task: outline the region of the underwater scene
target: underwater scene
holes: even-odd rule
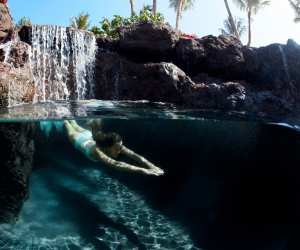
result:
[[[12,121],[3,118],[0,127],[5,127],[8,134],[13,128],[31,127],[30,137],[34,139],[34,156],[32,173],[29,179],[28,193],[24,198],[24,203],[17,218],[10,224],[5,223],[0,226],[0,249],[92,249],[266,249],[298,249],[299,245],[298,239],[299,205],[297,196],[299,189],[300,134],[297,126],[256,120],[237,115],[220,119],[208,113],[192,111],[175,111],[161,104],[131,103],[94,101],[83,104],[77,111],[82,114],[83,106],[92,118],[77,116],[73,119],[36,119],[26,120],[12,117],[19,112],[5,113]],[[150,162],[164,172],[143,172],[118,168],[111,165],[103,159],[90,159],[87,153],[80,148],[80,143],[87,144],[80,136],[88,131],[93,131],[91,124],[96,124],[101,133],[107,135],[117,134],[123,146]],[[137,159],[123,154],[114,157],[118,161],[128,163],[142,168]],[[80,131],[74,132],[76,139],[72,141],[73,135],[70,131],[70,124]],[[33,105],[26,115],[30,117]],[[1,142],[6,137],[1,132]],[[127,117],[118,116],[119,111]],[[0,145],[2,153],[5,146]],[[100,149],[107,147],[103,143]],[[34,110],[42,110],[40,106]],[[13,181],[6,185],[14,185]]]
[[[30,1],[0,0],[0,250],[300,250],[300,28],[300,0],[211,0],[207,1],[187,0],[131,0],[127,1],[75,0]]]

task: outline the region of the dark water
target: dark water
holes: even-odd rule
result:
[[[82,250],[97,249],[149,249],[266,250],[300,249],[299,236],[300,203],[299,199],[300,135],[293,123],[291,127],[258,121],[203,118],[182,116],[178,119],[167,117],[146,116],[148,109],[144,109],[145,115],[128,119],[117,117],[104,117],[103,122],[105,130],[119,133],[122,137],[124,144],[165,170],[166,174],[161,177],[149,177],[109,170],[104,164],[90,162],[70,144],[64,131],[51,130],[49,136],[40,132],[36,139],[35,170],[31,178],[30,195],[24,206],[18,222],[14,225],[0,225],[0,249],[78,249]],[[78,120],[78,123],[84,126],[87,120]]]

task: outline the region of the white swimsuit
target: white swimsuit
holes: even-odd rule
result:
[[[92,134],[90,131],[86,130],[86,131],[80,133],[74,138],[75,142],[75,148],[82,152],[85,155],[91,160],[93,161],[97,161],[94,156],[93,152],[94,152],[96,147],[96,143],[93,139]]]

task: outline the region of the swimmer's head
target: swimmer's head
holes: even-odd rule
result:
[[[94,133],[98,131],[102,130],[102,120],[100,119],[92,119],[88,121],[87,124],[86,124],[89,129]]]
[[[96,141],[96,145],[107,153],[111,156],[113,157],[117,157],[121,152],[122,148],[122,140],[120,136],[116,133],[108,133],[98,132],[93,135],[94,140]]]

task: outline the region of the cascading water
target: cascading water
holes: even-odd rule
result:
[[[284,69],[286,76],[288,82],[290,82],[291,76],[290,78],[289,67],[287,61],[286,55],[284,51],[282,46],[280,45],[278,46],[282,59],[282,61]]]
[[[287,88],[291,90],[290,92],[289,90],[289,95],[294,95],[291,93],[297,93],[297,89],[291,80],[290,72],[288,63],[286,54],[284,50],[282,45],[278,45],[279,50],[281,55],[284,71],[286,76],[286,80],[289,86],[289,88]]]
[[[7,63],[8,61],[11,50],[13,43],[13,41],[9,41],[9,42],[0,45],[0,49],[3,50],[4,54],[4,58],[3,63]]]
[[[31,65],[36,83],[35,101],[60,100],[78,100],[93,97],[92,91],[93,87],[94,71],[94,66],[96,50],[96,43],[94,35],[88,32],[57,26],[40,26],[34,25],[32,28],[32,50]]]

